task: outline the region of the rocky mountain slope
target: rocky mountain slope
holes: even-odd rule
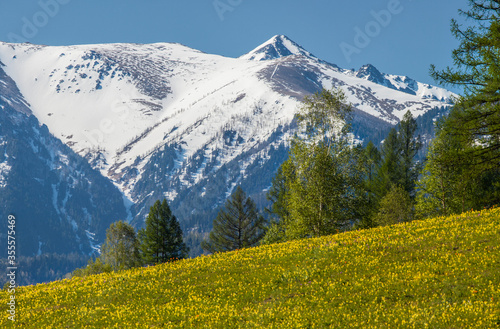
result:
[[[90,254],[105,237],[105,231],[109,224],[118,218],[127,216],[121,192],[106,178],[90,166],[86,160],[77,154],[69,147],[53,136],[45,125],[41,125],[34,115],[12,79],[7,76],[0,64],[0,218],[6,219],[12,213],[16,218],[15,234],[16,242],[16,253],[17,257],[37,255],[44,253],[79,253]],[[0,232],[0,245],[7,247],[7,229]]]

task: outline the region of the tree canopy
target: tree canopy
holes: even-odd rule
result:
[[[310,236],[317,236],[335,233],[346,229],[361,217],[367,197],[364,188],[365,168],[362,164],[363,149],[355,145],[349,124],[351,109],[341,89],[325,90],[305,98],[297,116],[299,131],[292,141],[289,157],[281,166],[268,195],[274,203],[270,210],[276,217],[270,228],[264,241],[268,243]]]
[[[439,122],[436,138],[432,142],[426,163],[421,175],[417,200],[417,216],[422,217],[451,214],[494,205],[500,201],[500,53],[500,0],[469,0],[470,10],[461,10],[460,14],[472,23],[465,27],[459,24],[456,20],[452,20],[451,31],[460,42],[459,47],[452,52],[455,67],[439,71],[431,65],[431,75],[442,84],[462,87],[464,92],[456,101],[448,116]]]
[[[146,221],[146,228],[139,230],[140,246],[145,264],[151,264],[162,263],[178,259],[187,258],[188,250],[183,240],[183,234],[178,221],[171,211],[165,198],[163,201],[157,200],[151,208]]]
[[[445,133],[452,134],[470,146],[456,155],[461,159],[472,158],[480,159],[474,164],[488,168],[497,167],[500,163],[500,19],[500,0],[470,0],[470,9],[465,11],[461,10],[460,14],[474,23],[466,27],[461,26],[456,20],[452,20],[451,31],[460,42],[459,47],[453,51],[452,56],[455,66],[441,71],[431,65],[431,75],[438,83],[463,87],[464,95],[458,99],[443,127]]]
[[[106,272],[116,271],[128,269],[142,265],[139,247],[139,242],[134,228],[129,224],[121,220],[111,224],[106,233],[106,239],[101,248],[101,255],[95,259],[90,259],[86,267],[75,270],[72,274],[74,276],[84,276]]]
[[[106,232],[106,240],[101,249],[101,257],[103,263],[110,266],[114,271],[132,268],[141,264],[139,249],[139,243],[134,228],[129,224],[120,220],[110,225]]]
[[[209,239],[202,242],[202,248],[210,253],[229,251],[255,246],[265,233],[265,220],[258,212],[257,208],[251,198],[247,198],[246,194],[240,186],[237,186],[235,190],[225,204],[224,208],[220,210],[216,218],[213,222],[213,228],[209,235]]]
[[[382,198],[378,212],[374,219],[376,225],[382,226],[411,221],[413,218],[413,204],[409,194],[402,186],[393,185],[389,192]]]

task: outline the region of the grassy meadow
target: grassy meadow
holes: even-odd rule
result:
[[[70,279],[16,289],[16,323],[10,321],[6,302],[0,304],[0,327],[39,328],[357,328],[500,328],[500,207],[488,210],[376,228],[253,248],[109,274]],[[0,294],[1,301],[8,301],[11,296],[3,289]]]

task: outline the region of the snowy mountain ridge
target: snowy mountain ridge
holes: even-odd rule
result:
[[[399,91],[418,96],[423,99],[432,99],[446,102],[450,102],[450,99],[454,96],[448,91],[441,88],[418,82],[406,76],[383,74],[371,64],[363,65],[358,71],[351,71],[355,76],[387,87]]]

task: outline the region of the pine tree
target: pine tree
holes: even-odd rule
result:
[[[394,185],[400,184],[402,180],[402,168],[401,145],[396,128],[392,128],[385,139],[381,147],[382,161],[377,177],[378,182],[376,185],[376,193],[378,200],[381,200],[390,189]]]
[[[378,181],[377,195],[380,200],[395,185],[402,186],[414,199],[416,181],[420,170],[420,164],[415,163],[415,158],[422,145],[420,141],[420,136],[415,136],[417,128],[417,124],[410,111],[407,111],[403,118],[397,126],[390,131],[383,144],[382,149],[383,160],[377,177]]]
[[[369,141],[365,149],[364,154],[365,164],[367,168],[367,182],[370,187],[376,182],[377,173],[381,165],[382,159],[380,152],[376,146],[374,145],[372,141]]]
[[[460,42],[459,47],[453,51],[452,55],[456,68],[448,68],[442,71],[436,70],[435,66],[431,66],[431,74],[434,79],[445,85],[459,86],[464,88],[464,95],[456,100],[455,104],[444,124],[444,132],[462,140],[468,147],[456,155],[460,159],[465,161],[471,158],[476,158],[474,165],[486,168],[498,168],[500,161],[500,23],[500,0],[470,0],[470,10],[459,12],[472,22],[465,27],[460,26],[456,20],[452,20],[451,31]]]
[[[366,216],[364,216],[363,221],[355,225],[359,228],[369,228],[376,225],[372,220],[378,210],[379,202],[380,201],[377,195],[380,183],[378,175],[382,162],[382,157],[380,152],[376,146],[370,141],[364,149],[362,160],[362,164],[366,169],[366,176],[364,182],[367,195]]]
[[[287,205],[289,194],[288,188],[290,184],[286,181],[295,177],[293,165],[288,158],[280,167],[279,167],[275,176],[272,180],[271,186],[266,196],[271,203],[270,207],[265,209],[266,212],[271,215],[270,222],[265,234],[261,241],[261,244],[268,244],[282,242],[286,240],[286,227],[290,217],[289,209]]]
[[[183,241],[183,234],[178,221],[171,211],[165,198],[161,203],[158,199],[151,208],[146,221],[146,227],[139,232],[140,243],[140,247],[145,264],[152,264],[163,263],[178,259],[186,258],[188,253],[188,249]]]
[[[401,179],[400,184],[412,198],[414,198],[415,192],[415,186],[421,167],[420,163],[415,163],[415,158],[422,145],[420,138],[420,136],[415,136],[417,128],[417,124],[410,111],[407,111],[399,124],[399,134],[401,157]]]
[[[251,198],[247,198],[245,193],[239,185],[226,202],[224,208],[220,210],[216,218],[213,222],[213,228],[210,233],[208,241],[202,241],[202,248],[210,253],[230,251],[255,246],[264,235],[265,221],[263,217],[259,214],[255,205]]]
[[[291,177],[295,174],[292,172],[284,172],[293,169],[284,162],[278,169],[276,174],[272,180],[271,186],[267,194],[267,199],[272,203],[270,208],[266,208],[266,211],[273,216],[275,220],[279,221],[284,220],[290,216],[289,212],[286,205],[287,185],[286,177]]]
[[[124,221],[118,221],[111,224],[106,233],[106,240],[101,249],[101,255],[102,263],[111,267],[114,271],[132,268],[141,265],[141,262],[139,250],[139,242],[137,238],[136,233],[133,227]],[[96,260],[95,265],[100,264],[101,263]]]

